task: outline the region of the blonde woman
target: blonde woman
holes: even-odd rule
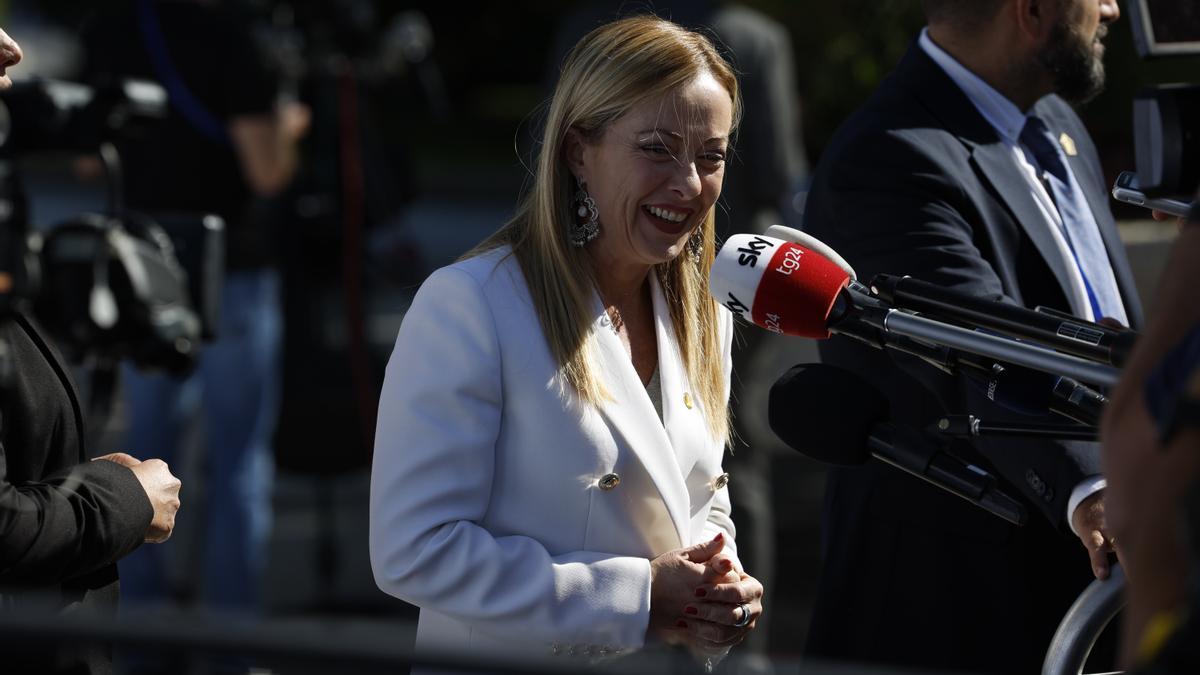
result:
[[[417,647],[446,646],[524,655],[559,654],[598,657],[636,650],[652,640],[686,644],[699,654],[721,653],[744,638],[761,612],[762,587],[738,563],[722,458],[727,438],[732,317],[708,295],[707,278],[714,254],[713,215],[739,110],[736,78],[705,37],[654,17],[636,17],[602,26],[583,38],[568,57],[552,100],[532,190],[509,223],[457,263],[434,273],[422,286],[400,330],[381,396],[371,493],[370,549],[376,581],[384,591],[421,607]]]

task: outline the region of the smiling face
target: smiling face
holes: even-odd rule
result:
[[[611,265],[647,267],[670,260],[682,252],[690,235],[701,225],[720,194],[734,112],[729,92],[707,71],[681,87],[641,101],[605,129],[599,139],[588,141],[576,129],[568,133],[567,160],[573,174],[585,182],[587,191],[595,201],[601,227],[600,236],[587,247],[601,274]]]

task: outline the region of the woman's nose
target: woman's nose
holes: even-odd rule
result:
[[[680,162],[676,171],[672,187],[675,192],[683,198],[690,199],[699,195],[702,189],[702,183],[695,162]]]

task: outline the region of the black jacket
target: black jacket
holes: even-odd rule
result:
[[[84,447],[84,422],[76,392],[63,363],[29,319],[16,315],[0,318],[0,341],[6,351],[0,358],[8,368],[0,384],[0,610],[10,612],[101,610],[115,612],[118,586],[115,562],[141,544],[154,512],[138,480],[128,468],[106,461],[88,462]],[[112,670],[106,647],[87,645],[6,645],[0,649],[0,672],[100,673]]]
[[[1099,472],[1097,444],[982,439],[953,446],[955,452],[1001,476],[1006,491],[1021,498],[1030,513],[1028,526],[1016,527],[877,461],[860,468],[833,470],[828,481],[823,538],[824,564],[806,652],[819,657],[1000,673],[1037,672],[1054,629],[1072,600],[1091,579],[1086,552],[1069,530],[1064,513],[1071,490],[1084,476]],[[907,275],[986,298],[1069,311],[1065,265],[1009,149],[954,82],[915,44],[894,72],[841,128],[820,161],[806,206],[804,228],[842,254],[865,282],[878,273]],[[893,423],[921,429],[944,413],[972,413],[993,422],[1015,415],[989,403],[981,387],[915,362],[876,351],[841,337],[821,343],[821,360],[856,372],[881,390],[890,401]],[[1136,327],[1141,315],[1130,269],[1112,218],[1095,148],[1079,118],[1063,100],[1050,95],[1034,107],[1056,136],[1068,133],[1078,149],[1069,161],[1093,208],[1129,316]]]

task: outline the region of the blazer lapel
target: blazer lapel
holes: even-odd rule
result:
[[[658,350],[658,366],[662,391],[663,407],[663,423],[682,476],[689,476],[703,450],[709,446],[706,426],[698,399],[693,394],[676,337],[669,308],[656,275],[651,273],[652,294]]]
[[[1072,285],[1069,274],[1052,234],[1046,227],[1044,218],[1008,147],[954,82],[915,42],[897,69],[897,76],[902,78],[904,85],[912,89],[923,106],[970,150],[972,163],[981,176],[994,188],[1034,245],[1069,298]]]
[[[990,144],[976,146],[972,153],[972,161],[981,173],[997,192],[1049,267],[1067,297],[1071,296],[1073,287],[1068,269],[1046,223],[1045,217],[1037,205],[1032,194],[1013,157],[1011,149],[998,140]]]
[[[598,296],[594,294],[593,305],[596,318],[593,325],[598,366],[611,399],[603,401],[599,407],[616,436],[624,440],[624,444],[643,466],[659,492],[674,527],[678,547],[688,540],[688,494],[669,438],[621,341],[612,330],[605,309]],[[666,373],[660,373],[660,379],[664,384],[664,400],[666,392]],[[660,368],[662,361],[662,347],[660,342]]]
[[[45,340],[41,331],[32,324],[29,318],[18,314],[17,319],[25,333],[42,353],[56,374],[67,393],[71,404],[79,446],[79,461],[86,461],[88,457],[84,417],[78,391],[73,379],[69,375],[69,369],[58,353],[57,349],[52,346]]]

